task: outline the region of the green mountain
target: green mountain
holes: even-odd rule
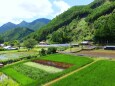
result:
[[[3,32],[2,38],[4,38],[4,41],[7,41],[20,40],[20,42],[23,38],[33,32],[35,32],[33,30],[26,28],[25,28],[20,27],[16,28],[9,30],[4,33]]]
[[[24,21],[22,21],[19,25],[18,23],[17,27],[24,27],[29,28],[35,31],[36,30],[37,30],[42,27],[49,23],[51,21],[49,19],[43,18],[39,18],[41,19],[37,19],[29,23]]]
[[[87,5],[79,6],[75,6],[69,9],[55,18],[49,23],[45,26],[33,33],[26,37],[27,38],[33,38],[37,40],[38,41],[46,40],[50,43],[66,43],[71,41],[75,42],[79,42],[83,40],[93,40],[100,43],[113,42],[115,41],[115,24],[113,23],[112,22],[115,22],[115,0],[93,0],[95,1]],[[107,27],[109,28],[104,28]],[[110,21],[107,21],[108,20]],[[110,23],[111,22],[111,25]]]
[[[10,22],[9,22],[5,24],[0,27],[0,33],[3,33],[13,28],[24,27],[25,28],[29,28],[33,30],[36,30],[44,26],[50,22],[50,20],[45,18],[41,18],[37,19],[33,21],[28,23],[29,22],[23,21],[22,22],[18,24],[14,24]]]

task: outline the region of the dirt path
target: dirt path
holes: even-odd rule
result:
[[[96,60],[84,66],[73,71],[67,74],[66,74],[63,76],[51,81],[52,82],[49,82],[41,86],[52,86],[50,85],[65,78],[75,73],[76,72],[77,72],[93,64],[99,60]]]

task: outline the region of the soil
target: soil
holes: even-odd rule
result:
[[[35,60],[32,62],[34,62],[45,65],[52,66],[59,68],[66,69],[67,68],[69,68],[74,65],[72,64],[71,64],[60,62],[53,61],[45,60]]]
[[[97,51],[99,50],[92,50],[90,51],[83,51],[76,53],[79,55],[87,56],[96,57],[102,57],[115,58],[115,51],[110,51],[106,50],[108,51],[104,50],[100,51],[102,50]]]

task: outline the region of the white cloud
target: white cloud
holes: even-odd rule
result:
[[[44,17],[48,16],[48,15],[53,13],[52,4],[48,1],[50,0],[0,0],[0,24],[2,24],[10,21],[11,22],[19,23],[23,19],[33,18],[37,16],[38,17],[42,17],[40,16]]]
[[[51,2],[49,1],[51,0],[0,0],[0,25],[1,25],[7,22],[19,23],[20,22],[23,20],[29,20],[37,18],[45,17],[49,18],[47,17],[54,17],[59,14],[65,11],[69,8],[71,7],[68,4],[62,0],[55,0]],[[57,9],[54,9],[55,8]]]
[[[59,12],[55,12],[57,13],[54,15],[58,15],[62,13],[67,10],[69,10],[67,9],[71,7],[67,4],[67,3],[62,0],[55,0],[54,3],[54,5],[58,7],[59,8]]]

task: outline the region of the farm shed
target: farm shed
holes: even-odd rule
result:
[[[1,62],[0,65],[0,67],[3,67],[4,66]]]
[[[84,41],[80,43],[83,45],[89,45],[90,43],[90,41]]]
[[[104,46],[104,49],[107,50],[115,50],[115,46]]]
[[[39,42],[39,45],[47,45],[47,43],[43,41]]]

